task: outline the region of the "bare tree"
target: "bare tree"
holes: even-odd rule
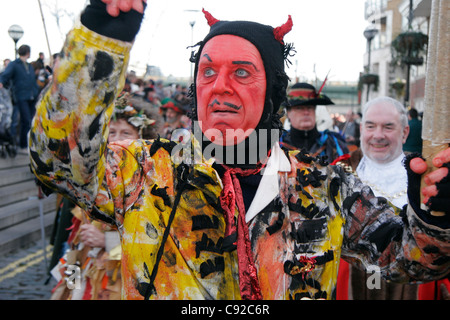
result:
[[[48,9],[48,11],[53,18],[56,23],[59,33],[61,40],[64,40],[66,35],[67,30],[63,29],[63,23],[66,19],[70,20],[70,25],[74,25],[73,24],[79,13],[79,11],[73,11],[73,7],[67,8],[67,1],[53,0],[43,0],[42,2],[44,6]],[[90,0],[84,0],[84,4],[82,1],[79,1],[83,8]]]

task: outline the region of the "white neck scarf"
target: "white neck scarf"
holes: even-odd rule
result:
[[[402,208],[407,202],[407,196],[406,192],[407,188],[407,174],[403,164],[405,156],[403,153],[398,157],[389,163],[381,164],[377,163],[365,156],[361,160],[356,170],[358,175],[363,182],[371,187],[375,195],[385,197],[397,207]]]

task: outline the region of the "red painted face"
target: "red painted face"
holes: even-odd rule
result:
[[[208,139],[216,144],[229,146],[234,144],[238,144],[250,135],[259,123],[264,107],[266,87],[266,78],[264,66],[259,51],[252,43],[240,37],[232,35],[221,35],[213,38],[206,43],[202,51],[198,66],[197,83],[197,98],[198,102],[197,109],[199,124],[202,131]]]

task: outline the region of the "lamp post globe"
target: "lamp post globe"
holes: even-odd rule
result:
[[[378,28],[377,30],[374,26],[369,26],[364,30],[363,34],[367,41],[368,47],[368,71],[370,71],[370,63],[371,47],[371,43],[373,39],[378,32]]]
[[[23,28],[18,25],[11,25],[8,30],[8,32],[9,36],[13,39],[15,46],[15,55],[17,59],[17,43],[22,37],[24,33]]]
[[[365,38],[369,41],[371,41],[378,32],[378,29],[377,29],[372,26],[370,26],[366,28],[363,33]]]

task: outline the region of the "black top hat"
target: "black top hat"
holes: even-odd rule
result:
[[[307,83],[296,83],[289,89],[287,93],[288,101],[288,105],[285,106],[287,107],[307,105],[328,105],[335,104],[325,94],[321,93],[317,93],[315,87]]]

